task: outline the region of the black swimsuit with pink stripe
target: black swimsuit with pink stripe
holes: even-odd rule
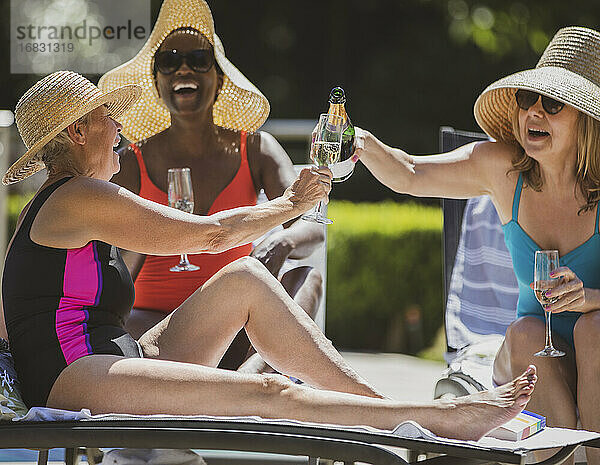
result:
[[[71,178],[63,178],[41,191],[33,201],[15,237],[6,257],[2,287],[3,306],[10,344],[25,403],[29,406],[45,406],[52,386],[63,369],[78,358],[93,354],[109,354],[140,358],[141,354],[138,343],[122,328],[134,301],[134,286],[130,275],[116,247],[99,241],[92,241],[80,249],[57,249],[36,244],[30,238],[31,226],[40,208],[55,190]]]

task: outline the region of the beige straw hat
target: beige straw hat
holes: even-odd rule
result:
[[[205,36],[213,46],[216,61],[224,73],[224,81],[218,97],[213,107],[213,120],[215,124],[226,128],[250,131],[255,131],[262,125],[268,116],[270,109],[268,100],[225,56],[223,45],[215,33],[212,15],[208,5],[204,0],[164,0],[155,25],[146,43],[134,58],[102,76],[98,84],[101,89],[107,91],[129,83],[139,84],[143,88],[142,98],[120,119],[124,126],[123,135],[132,142],[137,142],[148,138],[168,128],[171,123],[169,111],[159,98],[155,87],[152,69],[153,57],[166,37],[173,31],[180,28],[194,28]]]
[[[103,92],[86,78],[72,71],[58,71],[47,76],[36,83],[19,99],[15,111],[15,119],[19,132],[27,150],[8,170],[2,179],[4,185],[15,183],[29,177],[45,167],[39,152],[42,147],[68,126],[86,114],[102,105],[106,105],[112,116],[117,118],[124,113],[141,94],[141,89],[135,85],[122,86],[110,92]]]
[[[581,27],[567,27],[559,30],[545,50],[535,68],[516,73],[494,82],[484,90],[475,103],[474,108],[475,119],[482,129],[494,139],[516,144],[512,129],[511,114],[516,105],[515,94],[518,89],[524,89],[534,91],[570,105],[600,121],[600,33],[590,29]]]

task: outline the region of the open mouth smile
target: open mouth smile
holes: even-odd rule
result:
[[[192,94],[198,90],[198,86],[195,82],[188,81],[184,82],[178,82],[172,87],[172,91],[177,95],[183,95]]]
[[[536,128],[528,128],[527,130],[528,138],[532,140],[540,140],[550,136],[549,132]]]

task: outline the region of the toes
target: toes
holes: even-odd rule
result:
[[[534,389],[535,381],[538,381],[536,376],[531,382],[527,379],[521,380],[516,386],[512,393],[513,393],[514,397],[518,397],[520,395],[524,394],[531,395]]]
[[[513,380],[514,392],[521,390],[524,387],[529,386],[533,387],[537,381],[538,377],[537,376],[537,368],[533,365],[529,365],[528,367],[522,375]]]
[[[524,408],[527,404],[531,398],[530,392],[529,394],[522,393],[518,398],[517,398],[515,402],[520,408]]]
[[[524,373],[523,375],[528,378],[536,375],[537,371],[535,365],[529,365],[527,369]]]

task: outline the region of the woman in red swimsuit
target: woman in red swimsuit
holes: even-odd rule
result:
[[[232,208],[256,204],[257,192],[263,189],[269,199],[280,196],[296,177],[288,155],[269,133],[254,131],[268,118],[269,102],[225,57],[218,38],[214,33],[211,11],[205,1],[187,1],[185,11],[179,11],[173,1],[165,1],[148,42],[133,60],[103,76],[98,86],[108,91],[124,82],[141,83],[145,93],[137,107],[123,117],[124,135],[134,143],[122,151],[122,169],[113,181],[151,200],[167,205],[167,169],[174,167],[191,167],[196,214],[206,215]],[[254,249],[248,244],[217,255],[202,254],[189,257],[191,262],[201,268],[196,272],[173,273],[168,270],[178,262],[178,256],[163,257],[123,254],[135,280],[136,297],[133,311],[126,327],[134,336],[139,336],[179,305],[222,267],[240,257],[250,255],[259,259],[275,277],[279,277],[281,267],[287,258],[304,258],[323,242],[322,227],[295,219],[285,224],[284,229],[268,237]],[[314,318],[322,294],[321,277],[317,271],[307,267],[291,269],[281,277],[281,282],[298,304]],[[244,361],[250,344],[242,331],[219,366],[235,369]],[[260,364],[252,370],[262,369]]]

